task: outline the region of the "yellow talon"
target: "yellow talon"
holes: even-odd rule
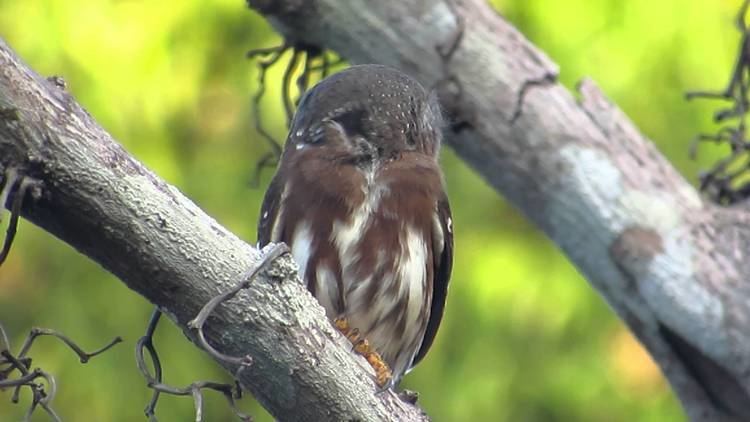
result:
[[[354,345],[353,350],[364,357],[376,373],[376,382],[381,388],[386,386],[392,379],[392,373],[389,367],[378,352],[374,350],[368,341],[364,338],[362,338],[356,328],[352,328],[345,318],[336,318],[333,322],[334,326]]]

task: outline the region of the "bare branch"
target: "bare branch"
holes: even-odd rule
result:
[[[209,316],[215,309],[220,304],[235,297],[238,292],[248,288],[260,271],[264,269],[282,255],[290,252],[285,244],[274,244],[263,257],[260,263],[242,276],[239,283],[231,289],[212,298],[201,310],[196,317],[187,323],[188,327],[195,330],[199,343],[214,359],[238,366],[238,372],[244,369],[252,363],[252,357],[248,355],[237,357],[228,356],[218,351],[212,346],[206,340],[203,328]]]
[[[154,304],[171,319],[195,342],[200,341],[187,325],[212,298],[236,285],[238,278],[263,260],[261,253],[226,230],[173,187],[166,184],[128,154],[65,91],[29,70],[0,40],[0,110],[12,110],[0,114],[0,172],[12,167],[43,184],[44,190],[36,201],[24,201],[20,214],[92,258]],[[239,373],[238,379],[278,420],[426,420],[418,407],[402,402],[392,390],[377,395],[368,364],[345,347],[347,341],[332,327],[323,310],[298,279],[292,258],[285,255],[274,261],[249,287],[215,308],[203,329],[205,340],[220,353],[230,356],[252,356],[254,364]],[[237,374],[237,366],[220,360],[230,374]]]

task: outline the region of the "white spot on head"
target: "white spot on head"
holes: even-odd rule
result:
[[[300,150],[306,147],[306,145],[307,144],[299,142],[301,143],[297,143],[295,147],[298,150]]]
[[[266,210],[263,214],[262,218],[264,219],[264,220],[268,218],[269,214],[268,210],[267,212]]]

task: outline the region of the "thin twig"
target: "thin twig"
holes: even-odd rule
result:
[[[717,203],[729,205],[750,197],[750,182],[743,176],[750,171],[750,142],[747,138],[747,115],[750,108],[750,33],[745,18],[750,4],[750,0],[744,0],[736,19],[736,25],[742,33],[736,60],[726,88],[718,92],[702,91],[689,92],[685,95],[688,100],[696,98],[717,99],[731,102],[731,106],[719,108],[714,114],[713,119],[716,123],[735,121],[728,126],[723,126],[714,134],[700,134],[694,137],[689,146],[689,156],[694,159],[699,142],[708,141],[729,146],[729,155],[717,161],[708,171],[704,171],[699,175],[700,189]]]
[[[4,174],[4,178],[0,192],[0,220],[1,222],[5,209],[6,203],[11,191],[15,186],[17,182],[18,178],[18,171],[14,168],[8,168]]]
[[[229,290],[214,297],[207,302],[195,318],[188,322],[187,326],[192,329],[196,330],[200,345],[211,355],[215,358],[239,366],[238,372],[251,363],[251,356],[235,357],[226,355],[218,351],[209,344],[205,338],[203,327],[209,316],[217,306],[221,303],[231,299],[241,290],[248,288],[258,273],[271,263],[281,256],[289,251],[288,247],[282,243],[273,246],[256,266],[242,275],[239,283]]]
[[[18,403],[20,399],[20,389],[27,386],[32,394],[32,401],[27,410],[23,420],[29,420],[39,405],[54,421],[60,421],[59,417],[49,404],[54,399],[57,389],[55,377],[39,368],[30,370],[31,358],[26,356],[38,336],[49,335],[62,341],[78,355],[82,363],[86,363],[89,359],[107,350],[115,344],[122,340],[118,337],[101,349],[88,353],[84,351],[68,337],[54,330],[41,328],[32,328],[17,356],[10,351],[10,343],[4,327],[0,323],[0,366],[6,367],[0,373],[0,389],[7,388],[13,388],[11,403]],[[8,379],[13,371],[17,371],[21,374],[18,378]],[[44,384],[35,382],[39,377],[44,379]],[[19,189],[19,195],[23,184],[23,180]]]
[[[284,72],[282,80],[282,100],[284,107],[286,118],[286,123],[287,127],[290,127],[294,112],[294,103],[291,97],[290,90],[292,83],[292,77],[298,65],[300,58],[304,56],[304,52],[300,51],[295,48],[292,53],[292,56]]]
[[[310,80],[312,63],[314,58],[309,55],[305,55],[303,58],[304,62],[303,69],[296,81],[296,85],[298,94],[294,101],[294,105],[296,108],[299,104],[299,102],[304,94],[308,89]]]
[[[271,55],[263,60],[259,60],[258,65],[259,72],[258,81],[258,88],[253,98],[253,113],[255,129],[264,139],[271,149],[270,157],[274,160],[264,158],[256,167],[253,179],[251,181],[251,186],[257,186],[259,183],[261,170],[266,166],[275,166],[276,161],[281,154],[281,147],[277,141],[271,134],[267,132],[263,126],[261,111],[262,108],[260,103],[265,93],[266,87],[266,74],[268,69],[280,60],[282,56],[291,46],[286,42],[283,44],[275,47],[252,50],[246,54],[247,58],[252,59],[261,56]]]
[[[151,315],[145,334],[136,342],[136,362],[139,369],[146,379],[148,386],[161,383],[162,379],[162,366],[157,352],[153,344],[153,336],[162,312],[156,306]],[[149,420],[155,421],[155,409],[160,392],[154,388],[151,398],[144,411]],[[145,362],[143,354],[145,348],[149,353],[154,370],[154,376],[151,375]]]
[[[24,193],[24,185],[22,181],[19,193],[14,199],[11,211],[11,215],[9,224],[7,228],[2,250],[0,250],[0,265],[2,265],[8,256],[14,240],[20,215],[20,210],[22,202],[22,198],[21,194]]]
[[[315,72],[320,72],[320,79],[326,78],[330,73],[333,68],[340,65],[346,61],[343,58],[336,56],[335,60],[331,62],[327,51],[325,51],[320,54],[320,64],[314,65],[309,68],[311,74]]]
[[[15,170],[11,170],[7,175],[8,181],[4,187],[0,196],[0,207],[4,208],[9,194],[16,184],[18,188],[13,198],[11,206],[11,212],[10,221],[6,233],[2,249],[0,252],[0,266],[3,264],[9,253],[14,240],[20,215],[21,208],[26,191],[30,183],[30,179],[23,176],[19,177]]]
[[[258,160],[250,183],[251,187],[258,187],[262,170],[268,167],[275,167],[282,153],[281,143],[276,140],[264,127],[260,111],[260,103],[266,91],[266,78],[268,69],[280,61],[283,54],[290,50],[292,54],[284,69],[281,86],[282,103],[285,113],[287,128],[291,125],[295,108],[313,80],[313,76],[316,72],[320,72],[321,78],[325,78],[330,71],[332,66],[341,62],[331,63],[326,52],[315,46],[301,43],[293,44],[286,42],[280,46],[253,50],[247,53],[247,58],[269,56],[258,62],[259,74],[259,81],[258,88],[253,98],[254,109],[253,114],[256,131],[263,137],[271,148],[271,152],[265,154]],[[303,69],[295,81],[297,96],[292,98],[292,81],[302,59],[304,62]],[[322,62],[318,66],[314,64],[318,59]]]
[[[156,307],[151,315],[145,334],[138,341],[136,345],[136,359],[137,365],[147,382],[148,387],[153,390],[152,396],[144,411],[150,421],[156,422],[155,408],[161,393],[180,396],[192,395],[196,412],[195,420],[199,422],[203,420],[203,400],[202,389],[211,389],[222,393],[227,400],[232,410],[241,421],[251,421],[251,417],[241,412],[236,405],[235,398],[241,398],[241,390],[238,384],[234,386],[228,384],[209,381],[197,381],[184,388],[173,387],[162,382],[163,376],[162,366],[157,351],[153,344],[153,337],[162,313]],[[144,358],[143,349],[148,350],[155,373],[151,374]]]
[[[18,357],[25,357],[36,338],[42,336],[51,336],[57,338],[63,342],[72,350],[77,354],[81,363],[87,363],[92,358],[106,351],[115,345],[123,341],[120,336],[115,337],[112,341],[99,349],[89,353],[85,351],[68,337],[52,329],[35,327],[31,329],[30,333],[22,347]]]
[[[235,398],[239,397],[241,391],[238,386],[232,386],[228,384],[205,381],[197,381],[183,388],[179,388],[160,383],[156,383],[149,386],[156,391],[167,394],[178,396],[193,396],[196,413],[195,421],[199,422],[203,420],[203,397],[202,390],[208,389],[222,393],[233,411],[238,418],[243,421],[252,421],[252,417],[244,413],[237,407]]]

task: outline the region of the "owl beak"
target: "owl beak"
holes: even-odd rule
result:
[[[358,135],[351,138],[351,142],[355,155],[361,157],[370,161],[374,161],[379,158],[379,152],[377,148],[370,142],[366,138]]]

